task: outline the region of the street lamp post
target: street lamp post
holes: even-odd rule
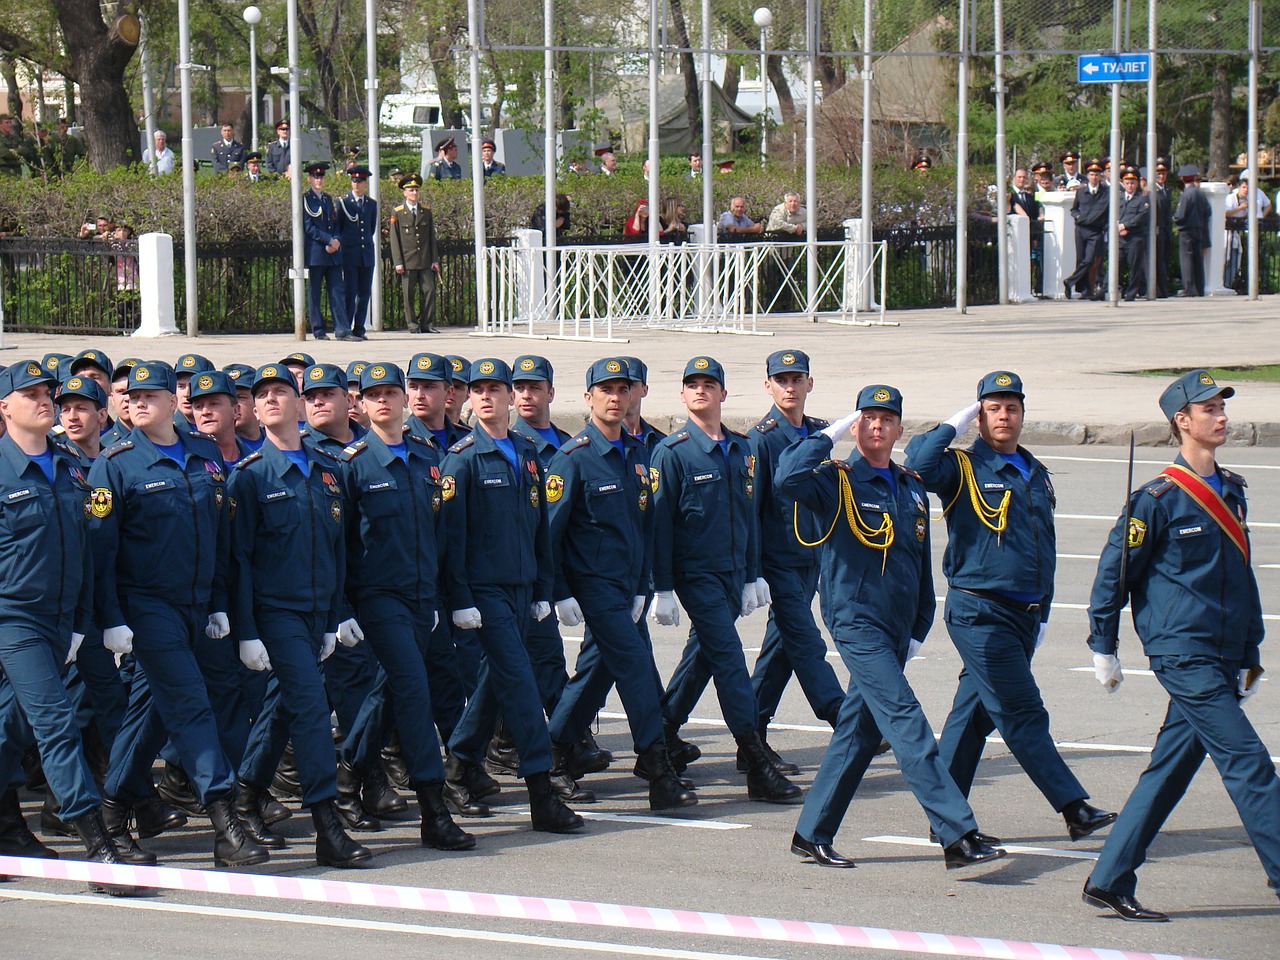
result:
[[[768,7],[760,7],[753,12],[753,20],[760,30],[760,75],[762,90],[761,133],[760,145],[762,166],[766,163],[767,149],[768,102],[768,91],[766,41],[766,32],[773,22],[773,13]]]
[[[242,14],[244,21],[249,25],[249,63],[251,94],[251,151],[258,151],[259,105],[256,65],[257,60],[256,45],[256,25],[262,20],[262,12],[257,6],[251,5],[244,9]]]

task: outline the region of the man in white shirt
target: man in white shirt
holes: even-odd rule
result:
[[[174,171],[176,158],[172,150],[167,147],[167,136],[163,130],[157,130],[154,135],[154,147],[143,150],[143,163],[150,165],[154,155],[155,163],[155,173],[160,174],[169,174]]]

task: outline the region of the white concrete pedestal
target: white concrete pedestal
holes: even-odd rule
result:
[[[139,282],[141,320],[139,328],[130,335],[134,337],[156,337],[180,334],[175,321],[173,238],[168,234],[153,232],[143,234],[138,238]]]
[[[1235,296],[1236,292],[1223,284],[1226,250],[1225,205],[1230,188],[1226,183],[1216,182],[1204,182],[1199,188],[1209,200],[1212,212],[1210,223],[1211,246],[1205,253],[1205,296]]]
[[[1076,197],[1074,191],[1041,192],[1037,197],[1045,211],[1043,260],[1044,266],[1043,291],[1046,297],[1059,300],[1065,299],[1063,288],[1066,278],[1074,272],[1076,260],[1075,224],[1069,213]]]
[[[1033,301],[1031,253],[1031,222],[1028,217],[1016,214],[1007,215],[1006,247],[1007,251],[1007,284],[1009,303],[1023,303]]]

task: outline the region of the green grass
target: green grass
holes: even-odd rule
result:
[[[1216,380],[1226,381],[1233,380],[1272,382],[1280,382],[1280,364],[1263,364],[1257,365],[1226,367],[1206,367],[1208,373]],[[1158,377],[1176,377],[1196,368],[1161,368],[1135,371],[1136,375]]]

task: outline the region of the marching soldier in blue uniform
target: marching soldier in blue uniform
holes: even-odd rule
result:
[[[563,833],[583,827],[583,820],[563,803],[551,787],[551,745],[525,638],[531,618],[541,620],[551,615],[552,565],[542,474],[532,442],[507,430],[512,397],[511,370],[502,359],[483,359],[472,365],[468,392],[477,423],[470,433],[450,449],[442,467],[443,522],[448,555],[441,572],[443,590],[454,628],[476,631],[483,652],[476,689],[449,744],[451,752],[466,764],[482,764],[496,715],[503,715],[520,756],[519,773],[528,787],[533,829]]]
[[[941,736],[941,754],[961,792],[968,797],[988,734],[997,729],[1022,768],[1065,821],[1072,841],[1081,839],[1112,823],[1116,815],[1087,804],[1088,794],[1058,753],[1049,729],[1049,718],[1031,670],[1032,655],[1047,633],[1056,567],[1054,512],[1056,497],[1047,469],[1018,443],[1023,427],[1025,395],[1020,377],[1008,371],[993,371],[979,381],[976,401],[907,445],[907,465],[923,478],[926,488],[941,498],[950,535],[943,562],[949,586],[945,608],[946,627],[964,663],[950,714]],[[947,446],[969,429],[976,416],[980,435],[966,451]]]
[[[0,409],[6,434],[0,438],[0,560],[6,572],[5,589],[0,597],[0,808],[0,855],[56,859],[27,829],[13,784],[22,781],[21,757],[33,743],[38,745],[45,776],[65,820],[79,833],[90,861],[113,864],[122,862],[103,820],[102,800],[85,756],[73,706],[62,681],[65,665],[74,661],[92,623],[93,566],[83,514],[90,493],[83,471],[74,458],[47,438],[55,419],[52,392],[58,380],[34,361],[22,361],[0,372]],[[126,893],[130,889],[93,884],[95,892]]]
[[[329,709],[320,665],[336,648],[345,572],[345,507],[336,458],[302,442],[296,420],[297,386],[289,370],[270,364],[258,370],[253,387],[256,413],[266,432],[268,441],[233,470],[228,489],[232,504],[231,551],[234,572],[230,580],[231,622],[241,660],[249,670],[270,672],[265,699],[253,727],[239,773],[236,809],[251,836],[269,846],[284,847],[284,840],[269,831],[258,810],[258,798],[267,792],[287,742],[292,740],[305,805],[310,807],[316,831],[316,861],[328,867],[363,866],[373,855],[346,834],[336,807],[336,766],[329,721]]]
[[[414,434],[435,443],[442,454],[468,432],[450,421],[447,414],[447,401],[452,388],[452,369],[447,357],[430,353],[419,353],[412,356],[406,373],[410,414],[409,427]]]
[[[1170,700],[1147,767],[1106,840],[1082,895],[1087,904],[1108,908],[1128,921],[1164,921],[1167,915],[1144,907],[1135,897],[1138,870],[1152,841],[1185,793],[1208,752],[1236,808],[1273,889],[1280,888],[1280,783],[1270,753],[1243,711],[1244,702],[1257,690],[1264,628],[1258,587],[1251,561],[1244,478],[1216,464],[1216,451],[1227,439],[1226,401],[1236,390],[1218,385],[1204,369],[1193,369],[1163,391],[1159,403],[1180,446],[1176,462],[1129,498],[1129,509],[1112,530],[1101,557],[1091,596],[1089,639],[1099,681],[1112,693],[1123,679],[1117,648],[1119,623],[1126,600],[1131,604],[1133,622],[1155,676]]]
[[[378,202],[368,195],[368,182],[371,172],[366,166],[356,166],[347,171],[351,181],[351,193],[338,199],[336,204],[344,279],[346,313],[350,323],[350,336],[345,338],[339,330],[337,338],[364,341],[375,266],[379,252],[379,223]]]
[[[995,859],[1004,854],[980,837],[972,811],[943,764],[930,725],[902,670],[919,648],[932,626],[935,608],[926,492],[920,476],[891,462],[892,447],[902,437],[902,395],[894,386],[873,385],[862,388],[853,414],[802,439],[782,451],[774,480],[780,496],[791,498],[812,512],[822,530],[813,540],[821,543],[822,614],[851,677],[847,693],[839,710],[832,740],[806,799],[792,842],[792,852],[828,867],[853,867],[854,861],[837,853],[830,845],[885,732],[910,789],[925,810],[951,869]],[[847,461],[829,460],[835,440],[853,432],[856,454]]]
[[[632,386],[625,360],[612,358],[596,361],[588,371],[586,401],[592,417],[586,427],[551,458],[545,484],[556,576],[556,614],[567,627],[587,621],[604,670],[616,680],[632,733],[633,747],[648,777],[650,809],[659,810],[696,804],[696,795],[683,787],[672,766],[665,742],[653,654],[647,640],[637,629],[647,605],[653,545],[652,500],[647,449],[623,429]],[[562,698],[550,719],[549,732],[557,752],[568,753],[590,723],[598,704]]]
[[[178,407],[173,419],[175,428],[180,434],[195,428],[195,414],[190,402],[190,388],[192,379],[197,373],[213,372],[216,368],[212,361],[201,355],[189,353],[179,357],[174,368],[175,376],[175,388]]]
[[[115,420],[112,426],[103,433],[100,440],[103,450],[126,436],[133,427],[128,414],[128,398],[127,387],[129,370],[140,361],[130,356],[114,366],[108,395],[115,413]]]
[[[344,277],[344,258],[340,236],[342,224],[338,222],[335,201],[322,189],[326,172],[331,164],[317,161],[307,167],[310,189],[303,193],[303,226],[306,239],[305,261],[309,273],[308,306],[311,330],[316,340],[327,340],[321,301],[322,287],[327,287],[330,312],[335,335],[340,339],[349,339],[351,332],[350,318],[347,313]]]
[[[802,791],[777,771],[758,732],[759,712],[734,621],[768,602],[768,588],[758,577],[759,527],[755,504],[755,460],[746,437],[723,426],[720,410],[727,395],[721,363],[703,355],[686,363],[681,396],[690,416],[684,427],[664,440],[653,453],[651,475],[655,493],[654,618],[661,625],[679,625],[677,594],[692,623],[685,650],[663,698],[663,716],[671,729],[668,743],[688,717],[704,689],[697,676],[705,670],[713,676],[724,717],[747,762],[748,797],[772,803],[799,803]]]
[[[266,862],[269,852],[246,836],[232,806],[235,780],[209,694],[221,697],[223,683],[203,671],[199,647],[230,644],[226,581],[229,556],[229,507],[224,464],[215,443],[197,433],[176,431],[172,421],[177,408],[174,371],[165,363],[143,362],[129,370],[130,409],[135,428],[129,437],[104,452],[89,473],[90,540],[95,562],[94,603],[96,622],[104,626],[104,645],[119,657],[132,653],[139,667],[124,721],[116,740],[105,788],[106,796],[124,807],[147,797],[153,760],[169,737],[215,830],[214,860],[218,866],[245,866]],[[137,848],[127,830],[127,814],[115,834],[135,863],[152,859]]]

